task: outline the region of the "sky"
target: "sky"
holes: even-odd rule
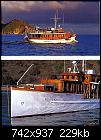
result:
[[[53,18],[56,11],[58,8],[59,13],[59,17],[63,17],[62,16],[64,12],[64,21],[67,23],[85,23],[89,24],[92,23],[96,24],[99,23],[99,10],[99,2],[97,1],[1,1],[1,11],[2,21],[6,22],[6,23],[12,20],[13,19],[21,19],[27,22],[32,24],[35,23],[50,23],[52,19],[50,18]]]

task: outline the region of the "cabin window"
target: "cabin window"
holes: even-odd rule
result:
[[[37,38],[37,34],[35,34],[34,37]]]
[[[75,79],[75,76],[72,76],[72,79]]]
[[[50,92],[54,91],[54,86],[48,85],[47,84],[45,88],[47,91],[52,91]]]
[[[38,34],[38,38],[42,37],[41,36],[41,34]]]
[[[36,38],[40,38],[41,34],[35,34],[34,37]]]
[[[95,76],[91,77],[91,81],[93,82],[97,81],[97,77],[93,77]]]
[[[30,39],[34,37],[33,36],[31,33],[29,36]]]
[[[33,37],[36,38],[35,34],[33,34]]]
[[[69,76],[67,76],[67,79],[69,79]]]
[[[88,80],[89,78],[87,75],[85,79]]]

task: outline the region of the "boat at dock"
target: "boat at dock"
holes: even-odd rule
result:
[[[100,108],[99,89],[100,82],[98,77],[94,72],[92,69],[86,70],[83,72],[79,72],[76,61],[73,61],[73,69],[69,68],[67,72],[63,72],[60,76],[61,76],[60,79],[42,79],[39,84],[26,84],[26,86],[22,86],[18,84],[21,80],[33,65],[34,64],[31,65],[21,77],[18,81],[16,86],[12,86],[11,89],[11,117],[20,117],[34,115],[57,113],[69,112],[85,110],[94,109]]]
[[[76,35],[75,33],[65,32],[63,28],[58,26],[57,28],[57,24],[58,20],[59,19],[57,14],[56,13],[54,18],[53,18],[55,23],[54,27],[48,28],[46,29],[36,28],[35,32],[31,32],[30,34],[30,32],[26,34],[25,39],[30,42],[32,43],[45,44],[62,44],[60,43],[65,44],[73,44],[78,42],[76,39]]]

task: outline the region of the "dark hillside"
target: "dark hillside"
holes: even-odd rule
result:
[[[26,31],[27,29],[27,32],[33,32],[34,30],[34,28],[22,20],[16,19],[15,19],[10,22],[6,24],[2,24],[2,34],[24,34]]]
[[[60,60],[61,61],[57,60],[52,61],[46,60],[37,61],[29,60],[26,61],[22,60],[12,60],[8,61],[4,60],[6,61],[2,61],[2,84],[15,84],[28,68],[31,64],[34,64],[30,70],[26,74],[23,78],[21,82],[24,83],[39,83],[42,78],[51,78],[53,79],[58,78],[61,73],[63,73],[64,69],[64,61]],[[90,60],[86,62],[87,64],[87,68],[93,68],[95,69],[97,74],[100,75],[100,61],[94,60]],[[73,61],[65,61],[66,65],[66,70],[69,67],[71,67],[71,62]],[[78,67],[81,72],[81,68],[82,64],[81,61],[77,61],[78,63]]]

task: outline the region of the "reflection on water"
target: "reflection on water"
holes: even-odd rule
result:
[[[100,114],[99,113],[99,109],[95,109],[93,110],[87,111],[83,111],[68,113],[57,114],[45,115],[36,116],[30,117],[14,118],[11,119],[11,122],[13,126],[25,126],[23,125],[28,126],[92,126],[99,125],[99,118]]]

